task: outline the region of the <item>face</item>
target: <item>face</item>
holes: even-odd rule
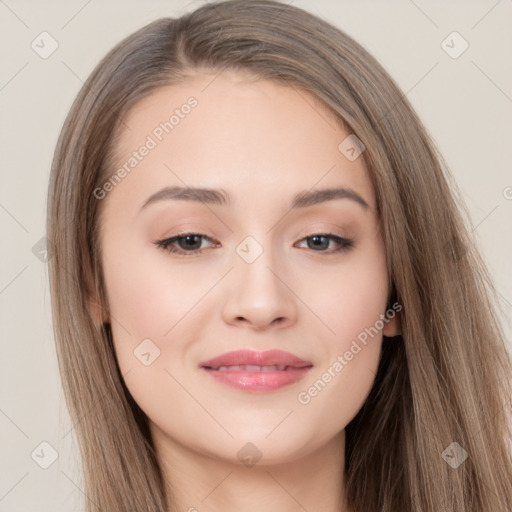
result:
[[[151,429],[160,442],[224,460],[240,462],[246,450],[254,452],[263,464],[289,461],[319,449],[339,434],[360,409],[373,384],[379,359],[383,332],[393,336],[397,319],[383,322],[389,289],[384,244],[379,228],[374,193],[362,156],[355,159],[350,140],[331,114],[308,93],[267,81],[250,81],[243,75],[223,73],[212,82],[214,75],[198,75],[177,86],[162,88],[136,105],[124,120],[127,126],[116,148],[117,166],[95,194],[101,204],[101,256],[109,305],[109,313],[116,354],[129,391],[150,420]],[[255,359],[226,359],[205,369],[204,362],[239,349],[251,351]],[[257,359],[265,351],[281,351],[276,359]],[[341,189],[336,193],[310,196],[323,189]],[[216,190],[193,195],[193,188]],[[303,361],[299,364],[285,358],[291,355]],[[173,187],[184,187],[181,196]]]

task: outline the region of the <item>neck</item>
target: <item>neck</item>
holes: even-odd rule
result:
[[[232,512],[242,510],[246,512],[290,512],[320,510],[343,512],[351,512],[345,503],[344,486],[344,467],[345,431],[341,432],[326,444],[309,453],[296,458],[277,463],[263,463],[263,456],[260,462],[244,464],[236,458],[234,460],[218,458],[192,450],[172,440],[152,424],[151,428],[153,438],[166,483],[169,512],[185,511],[190,512]]]

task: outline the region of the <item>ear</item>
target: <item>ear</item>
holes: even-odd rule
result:
[[[96,288],[90,267],[86,264],[85,268],[86,278],[86,302],[88,311],[94,324],[99,327],[106,323],[110,323],[110,316],[108,311],[101,303],[98,296],[97,288]]]
[[[96,326],[100,327],[106,323],[110,323],[110,318],[108,312],[101,304],[95,295],[89,295],[87,299],[87,308],[93,322]]]
[[[389,317],[383,329],[383,335],[387,337],[393,337],[402,334],[401,323],[401,311],[394,311],[394,318]]]

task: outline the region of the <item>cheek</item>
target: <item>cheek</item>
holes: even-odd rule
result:
[[[380,240],[376,238],[366,245],[362,251],[348,255],[341,265],[321,267],[314,275],[314,282],[304,283],[305,287],[301,291],[324,324],[325,339],[330,347],[338,352],[348,350],[353,340],[368,341],[373,337],[378,338],[375,333],[383,328],[381,316],[385,311],[388,292],[388,275],[384,250]]]
[[[128,388],[133,397],[142,409],[153,414],[173,395],[173,403],[180,403],[178,397],[182,397],[185,409],[187,397],[178,383],[184,381],[190,368],[190,347],[201,340],[208,340],[212,322],[206,319],[220,314],[209,292],[224,272],[214,272],[208,265],[170,265],[163,251],[155,247],[138,249],[133,242],[131,251],[121,251],[117,247],[128,247],[129,241],[110,243],[105,245],[104,267],[106,287],[110,309],[113,340],[117,359]]]
[[[179,296],[170,284],[163,281],[159,269],[147,261],[147,253],[129,241],[113,234],[105,240],[103,261],[105,282],[109,306],[114,344],[119,365],[123,374],[143,366],[145,362],[152,361],[151,367],[160,359],[163,334],[177,322],[183,308]]]
[[[186,384],[186,353],[191,339],[201,339],[200,328],[195,322],[195,327],[190,325],[191,318],[203,311],[201,299],[207,290],[204,280],[196,280],[182,271],[171,271],[162,264],[156,265],[152,258],[152,251],[120,255],[111,247],[110,258],[105,260],[105,280],[109,303],[114,346],[119,366],[130,394],[142,410],[157,424],[170,425],[179,430],[182,424],[173,420],[173,411],[185,411],[190,408],[190,397],[179,383]]]
[[[122,337],[129,336],[133,341],[151,338],[162,340],[167,336],[172,336],[172,331],[183,321],[188,321],[187,316],[199,302],[215,281],[209,271],[200,277],[196,271],[184,269],[178,266],[170,267],[160,253],[161,249],[151,247],[131,250],[129,254],[120,254],[114,247],[106,248],[105,267],[105,281],[113,324],[117,324]]]
[[[361,252],[342,268],[335,272],[329,269],[317,274],[314,288],[318,292],[309,295],[309,303],[323,322],[315,321],[323,332],[324,348],[327,354],[321,365],[303,386],[297,398],[302,407],[310,413],[324,419],[322,429],[334,433],[348,424],[362,406],[372,387],[378,367],[382,343],[383,315],[387,306],[388,278],[385,257],[380,245],[376,244],[371,250]]]

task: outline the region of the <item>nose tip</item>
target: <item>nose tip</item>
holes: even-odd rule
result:
[[[253,325],[255,330],[263,330],[267,328],[267,326],[277,325],[281,325],[286,322],[286,318],[282,316],[270,320],[270,322],[262,318],[261,318],[259,322],[256,319],[254,315],[250,318],[246,318],[241,316],[236,318],[235,320],[240,323],[249,323]]]
[[[293,299],[293,295],[283,281],[268,265],[267,253],[263,253],[251,263],[241,262],[237,272],[233,272],[229,280],[228,289],[229,297],[225,303],[223,313],[225,321],[232,324],[247,325],[258,331],[264,330],[270,327],[283,327],[292,322],[296,314]],[[249,245],[253,242],[247,242],[250,251],[255,249]]]

